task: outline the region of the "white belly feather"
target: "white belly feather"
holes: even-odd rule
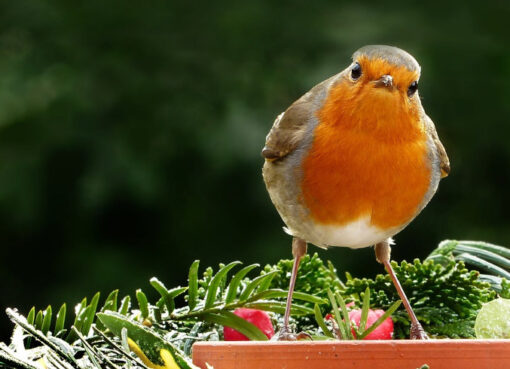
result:
[[[385,240],[396,234],[401,228],[382,229],[371,224],[369,215],[342,226],[336,225],[328,225],[318,224],[313,221],[306,225],[306,235],[296,230],[286,228],[286,232],[294,236],[300,237],[311,243],[321,247],[336,246],[340,247],[359,248],[368,247]]]

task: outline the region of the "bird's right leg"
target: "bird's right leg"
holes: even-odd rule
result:
[[[376,258],[379,263],[382,263],[390,276],[406,310],[411,320],[410,337],[412,339],[428,339],[428,337],[422,326],[418,320],[402,287],[391,265],[390,259],[391,249],[390,245],[391,239],[375,244],[375,250]]]
[[[290,313],[292,302],[292,297],[294,290],[300,261],[303,256],[306,255],[307,249],[307,243],[302,239],[294,237],[292,243],[292,253],[294,257],[293,267],[290,282],[287,299],[285,312],[284,317],[283,325],[280,330],[276,337],[277,340],[296,340],[300,338],[300,335],[296,335],[290,330],[289,323]]]

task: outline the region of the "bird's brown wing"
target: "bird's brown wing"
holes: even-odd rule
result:
[[[317,85],[295,102],[283,113],[277,117],[270,131],[266,137],[265,145],[262,151],[262,155],[266,160],[273,161],[281,160],[295,150],[303,141],[310,124],[312,124],[312,119],[313,115],[317,109],[317,97],[321,96],[330,85],[330,81],[338,77],[334,76]]]
[[[432,120],[425,114],[425,127],[427,132],[432,139],[437,149],[440,161],[441,174],[441,178],[447,177],[450,172],[450,162],[445,149],[439,138],[434,124]]]
[[[309,112],[306,111],[306,107],[298,101],[277,117],[269,133],[266,137],[265,145],[262,151],[262,156],[266,159],[272,161],[278,160],[283,158],[295,150],[303,140],[306,131]]]

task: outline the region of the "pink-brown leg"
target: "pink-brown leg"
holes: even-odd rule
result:
[[[285,312],[284,317],[283,325],[280,330],[276,337],[277,340],[296,340],[302,337],[300,334],[297,335],[292,332],[289,326],[290,310],[291,310],[292,298],[294,290],[300,261],[302,257],[306,254],[307,250],[307,244],[304,240],[297,238],[293,238],[292,245],[292,252],[294,259],[293,267],[290,282],[287,299]]]
[[[411,320],[410,337],[412,339],[428,339],[428,337],[422,326],[418,320],[400,283],[391,265],[390,260],[391,249],[390,244],[390,240],[386,240],[375,245],[376,260],[383,265],[390,276],[397,291]]]

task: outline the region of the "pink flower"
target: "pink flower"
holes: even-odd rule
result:
[[[389,317],[381,323],[376,329],[364,338],[364,340],[383,340],[392,339],[394,329],[393,320]],[[385,313],[384,311],[379,309],[375,310],[369,309],[367,320],[366,328],[370,327],[371,325]],[[361,318],[362,310],[360,309],[356,309],[349,312],[349,319],[356,324],[357,327],[359,327]],[[353,335],[355,335],[354,330],[353,331]]]
[[[259,310],[254,309],[242,308],[238,308],[233,312],[238,316],[251,323],[258,327],[269,339],[274,335],[274,329],[270,318],[267,312]],[[224,341],[244,341],[249,340],[246,336],[237,331],[232,328],[225,326],[224,329]]]

